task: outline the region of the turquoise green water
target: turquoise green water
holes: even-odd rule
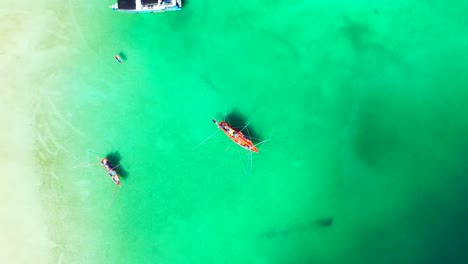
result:
[[[80,4],[69,16],[75,21],[72,63],[63,67],[69,72],[63,84],[63,93],[53,100],[61,112],[62,125],[54,128],[64,148],[60,157],[47,167],[63,177],[56,195],[64,194],[60,204],[69,212],[61,219],[52,220],[64,232],[73,226],[73,233],[63,237],[64,248],[56,250],[63,263],[265,263],[465,263],[468,259],[465,252],[468,212],[465,205],[467,132],[468,127],[466,102],[468,97],[466,18],[467,4],[463,1],[416,1],[391,4],[385,1],[275,1],[223,2],[190,0],[181,12],[152,15],[131,15],[116,13],[95,4]],[[202,145],[197,145],[217,130],[210,118],[221,118],[224,112],[239,124],[247,124],[252,136],[267,141],[251,159],[248,153],[217,133]],[[114,196],[112,183],[99,166],[72,168],[77,164],[94,163],[107,154],[117,159],[123,176],[123,187]],[[124,64],[117,64],[112,56],[123,52]]]

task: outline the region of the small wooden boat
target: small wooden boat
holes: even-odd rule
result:
[[[122,59],[119,57],[121,56],[115,55],[115,59],[121,64],[123,63]]]
[[[258,148],[254,145],[252,141],[245,136],[241,131],[235,129],[228,124],[222,120],[219,124],[214,118],[212,120],[217,127],[221,130],[233,141],[240,146],[248,150],[258,153]]]
[[[109,161],[107,158],[105,158],[100,161],[101,164],[105,169],[107,173],[111,178],[114,182],[116,184],[120,186],[121,186],[121,183],[120,178],[115,168]]]

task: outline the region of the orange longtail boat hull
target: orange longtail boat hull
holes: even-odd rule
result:
[[[235,129],[228,124],[226,122],[222,121],[218,124],[214,118],[213,121],[216,125],[217,124],[218,128],[222,131],[234,142],[240,146],[246,149],[257,153],[259,152],[258,148],[254,145],[252,141],[245,136],[242,132]]]

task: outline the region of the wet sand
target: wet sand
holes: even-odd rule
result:
[[[0,144],[0,173],[3,179],[0,194],[0,231],[2,235],[0,239],[0,262],[5,263],[49,263],[49,252],[50,244],[47,232],[48,228],[45,221],[40,199],[40,181],[34,161],[33,150],[33,135],[30,116],[24,112],[15,112],[11,111],[13,101],[11,97],[2,97],[0,107],[0,120],[2,124],[8,124],[8,129],[3,129],[0,133],[2,140]]]
[[[0,175],[2,175],[2,183],[0,189],[0,254],[0,263],[52,263],[51,250],[57,246],[50,236],[51,227],[47,223],[47,215],[42,197],[44,179],[40,176],[42,171],[36,154],[41,148],[37,143],[37,128],[36,119],[38,115],[45,115],[40,106],[44,100],[56,92],[59,69],[59,63],[66,51],[64,47],[67,42],[71,42],[64,30],[65,23],[60,23],[59,11],[51,9],[46,5],[33,7],[29,11],[25,11],[21,3],[11,3],[0,7],[1,22],[0,27],[0,54],[1,58],[0,71],[2,75],[0,90],[0,122],[2,126],[0,133]]]

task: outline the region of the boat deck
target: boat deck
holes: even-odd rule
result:
[[[138,12],[147,13],[160,12],[181,10],[182,4],[182,0],[118,0],[118,2],[110,7],[114,10],[116,10],[125,12],[140,13]]]

